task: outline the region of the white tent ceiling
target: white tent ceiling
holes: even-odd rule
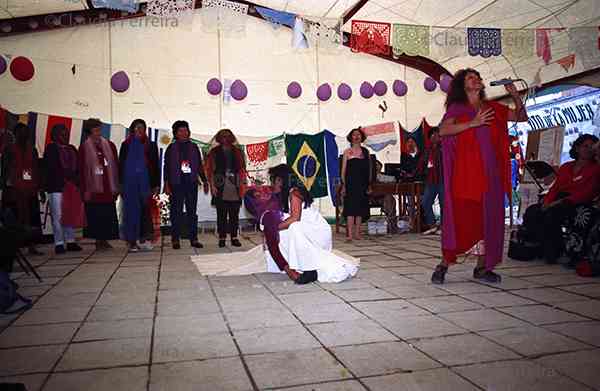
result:
[[[409,85],[409,94],[403,98],[389,97],[390,108],[384,119],[396,119],[409,128],[415,127],[424,116],[433,124],[441,118],[444,95],[438,90],[433,93],[424,92],[422,87],[423,73],[373,56],[351,53],[348,48],[340,55],[329,55],[314,49],[300,54],[290,51],[290,31],[276,32],[265,22],[250,18],[248,32],[242,40],[204,33],[196,17],[193,27],[174,29],[141,29],[127,24],[85,26],[0,38],[0,54],[29,56],[36,64],[36,79],[23,85],[6,76],[0,77],[0,104],[17,112],[36,111],[79,117],[95,116],[107,121],[127,123],[135,116],[142,116],[157,126],[168,127],[172,119],[191,118],[199,133],[209,133],[221,126],[231,126],[246,136],[275,134],[284,131],[316,131],[326,127],[341,134],[351,126],[382,122],[376,102],[365,102],[358,96],[358,86],[364,81],[404,79]],[[519,28],[600,26],[600,0],[456,0],[442,3],[438,0],[371,0],[364,5],[353,19],[447,27],[486,27]],[[536,55],[513,62],[503,57],[488,58],[466,57],[436,60],[451,72],[467,66],[476,67],[487,81],[506,76],[519,77],[531,82],[538,71],[544,83],[587,70],[579,60],[567,73],[557,64],[545,65]],[[85,0],[0,0],[0,19],[88,9]],[[313,17],[341,17],[357,0],[255,0],[256,4]],[[214,76],[222,78],[240,78],[246,80],[250,90],[249,98],[240,104],[225,105],[206,94],[205,81]],[[342,81],[351,84],[355,94],[351,102],[318,102],[313,93],[319,83],[328,82],[335,86]],[[117,96],[108,88],[111,71],[126,70],[132,80],[132,87],[126,94]],[[569,54],[568,30],[552,34],[554,59]],[[290,80],[301,81],[306,92],[299,100],[292,102],[285,96],[285,87]],[[490,96],[503,94],[503,88],[487,88]],[[70,75],[72,64],[78,64],[78,75]],[[343,29],[350,31],[351,21]]]

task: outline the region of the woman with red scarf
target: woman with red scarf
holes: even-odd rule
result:
[[[153,228],[150,213],[151,194],[158,194],[160,187],[160,174],[158,160],[158,148],[156,143],[149,140],[146,133],[147,126],[143,119],[135,119],[130,126],[127,139],[121,145],[119,155],[119,165],[120,181],[124,206],[125,238],[128,243],[129,251],[136,252],[140,250],[151,250],[152,246],[146,240],[151,239]]]
[[[62,254],[68,251],[82,251],[81,247],[75,242],[75,229],[84,225],[84,211],[79,190],[77,186],[79,181],[78,172],[78,153],[76,148],[68,143],[68,130],[64,124],[57,124],[51,130],[51,141],[46,147],[44,153],[44,165],[47,174],[44,179],[45,190],[48,194],[49,203],[51,214],[56,254]]]
[[[3,195],[2,202],[3,208],[12,210],[19,224],[37,229],[41,232],[41,221],[38,195],[41,189],[41,179],[39,163],[39,155],[31,139],[31,132],[28,126],[19,122],[14,129],[16,143],[8,146],[2,160]],[[43,255],[31,244],[28,251],[32,255]]]
[[[112,142],[104,138],[101,133],[102,123],[97,119],[90,119],[84,122],[84,130],[88,137],[79,149],[79,161],[80,189],[83,196],[87,224],[84,230],[84,237],[96,239],[96,249],[101,251],[113,248],[107,241],[118,239],[118,223],[115,202],[119,192],[119,168],[116,147]]]
[[[479,73],[473,69],[462,69],[455,74],[446,99],[446,112],[440,125],[442,144],[444,196],[442,231],[442,246],[443,258],[430,279],[437,284],[443,283],[449,265],[456,263],[457,257],[475,248],[479,258],[472,277],[488,282],[497,283],[501,281],[501,277],[493,271],[495,266],[502,261],[504,241],[504,197],[511,192],[510,166],[507,151],[509,146],[507,122],[521,122],[527,120],[527,113],[514,85],[508,84],[505,89],[512,97],[517,109],[510,109],[506,106],[485,98],[484,86]]]

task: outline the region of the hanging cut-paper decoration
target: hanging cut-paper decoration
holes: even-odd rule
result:
[[[372,97],[374,93],[372,85],[368,82],[366,82],[366,81],[362,83],[360,87],[360,94],[363,98],[368,99]]]
[[[404,54],[411,56],[422,56],[429,57],[430,53],[430,30],[429,26],[410,25],[400,24],[393,24],[393,38],[392,45],[394,57]]]
[[[14,78],[20,81],[28,81],[32,79],[34,75],[35,71],[34,65],[29,59],[25,57],[20,56],[13,59],[10,65],[10,71]]]
[[[533,55],[533,51],[535,44],[535,31],[531,29],[502,29],[501,35],[502,37],[502,53],[509,59],[518,59],[527,58]]]
[[[334,49],[341,48],[343,43],[343,34],[342,27],[343,23],[341,19],[327,18],[323,18],[316,20],[314,20],[303,18],[305,33],[310,45],[318,45],[319,48],[328,49]]]
[[[306,49],[309,47],[308,40],[306,36],[305,25],[303,18],[297,16],[294,22],[292,38],[292,47],[295,49]]]
[[[111,86],[114,91],[120,93],[122,93],[128,90],[130,83],[130,81],[128,75],[123,71],[119,71],[112,75],[111,80]]]
[[[431,30],[431,41],[430,48],[431,58],[432,58],[439,62],[453,58],[466,56],[467,52],[467,33],[465,28],[454,28],[432,27]]]
[[[278,29],[282,25],[293,28],[294,26],[296,15],[291,13],[255,6],[255,10],[266,20],[272,24],[273,28]]]
[[[407,94],[408,88],[405,82],[401,80],[395,80],[392,86],[392,91],[393,89],[394,94],[400,97],[401,97]]]
[[[426,77],[424,81],[424,87],[426,91],[433,92],[437,88],[437,84],[435,80],[433,78],[429,77]]]
[[[294,82],[289,83],[288,87],[287,88],[287,93],[289,97],[295,99],[301,96],[302,92],[302,88],[300,84],[299,83],[294,81]]]
[[[467,28],[468,44],[468,51],[470,56],[477,56],[479,55],[485,58],[493,56],[498,56],[502,54],[502,49],[501,30],[496,28]]]
[[[341,83],[338,87],[337,92],[337,94],[340,99],[345,101],[350,99],[352,95],[352,89],[349,85],[345,83]]]
[[[240,80],[236,80],[231,84],[230,91],[231,97],[232,97],[236,100],[240,101],[246,98],[248,93],[248,90],[244,82]]]
[[[543,28],[539,28],[535,30],[536,38],[536,53],[538,57],[542,58],[545,64],[549,64],[552,59],[551,41],[550,34],[554,31],[559,31],[562,29]]]
[[[252,184],[267,184],[269,181],[268,168],[285,162],[286,151],[284,134],[261,143],[249,144],[241,147],[245,151],[247,167],[246,168]]]
[[[207,91],[212,95],[217,95],[221,93],[222,89],[222,84],[220,80],[216,78],[211,78],[207,83]]]
[[[363,127],[361,127],[367,138],[364,144],[373,150],[373,151],[378,152],[389,146],[398,144],[398,132],[395,122],[390,122]]]
[[[4,57],[0,55],[0,75],[4,74],[7,68],[7,63]]]
[[[329,100],[332,94],[332,90],[330,85],[328,83],[324,83],[319,86],[317,90],[317,95],[318,99],[322,101],[326,101]]]
[[[391,25],[386,23],[358,20],[354,20],[352,23],[351,48],[353,52],[363,52],[373,54],[390,55],[390,46]]]
[[[378,96],[383,96],[387,93],[388,87],[387,89],[387,85],[384,81],[380,80],[374,84],[373,89],[374,93]]]
[[[161,18],[177,18],[187,16],[191,13],[192,15],[194,11],[194,0],[149,0],[147,3],[146,14],[149,16],[153,16]]]
[[[599,29],[596,27],[582,27],[578,28],[572,28],[568,30],[569,40],[569,52],[575,54],[578,60],[582,65],[585,71],[586,70],[594,68],[600,65],[599,33]]]
[[[575,66],[575,54],[571,54],[555,61],[567,72],[572,68]]]
[[[199,14],[201,18],[202,27],[205,32],[215,32],[220,31],[230,35],[244,35],[246,28],[248,5],[225,0],[202,0],[202,8]]]
[[[92,4],[94,8],[105,8],[124,11],[131,13],[136,13],[139,4],[139,0],[92,0]]]

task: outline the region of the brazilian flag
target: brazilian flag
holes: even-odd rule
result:
[[[291,135],[286,135],[285,141],[286,147],[286,155],[287,163],[293,171],[304,184],[307,189],[314,198],[324,197],[331,193],[332,199],[335,204],[335,195],[334,186],[339,177],[339,166],[337,162],[338,154],[338,149],[335,139],[335,135],[326,130],[314,135],[301,134]]]

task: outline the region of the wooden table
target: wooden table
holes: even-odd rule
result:
[[[372,191],[370,196],[374,197],[386,195],[399,195],[413,197],[414,202],[406,204],[407,207],[411,207],[413,212],[408,215],[412,215],[412,222],[413,232],[417,233],[421,232],[421,219],[420,208],[422,196],[424,193],[425,184],[422,182],[403,182],[399,183],[374,183],[372,186]],[[336,206],[336,233],[340,233],[340,227],[345,227],[345,225],[341,223],[341,210],[339,201]],[[339,189],[337,190],[337,200],[341,199]],[[402,207],[397,210],[401,211]]]

